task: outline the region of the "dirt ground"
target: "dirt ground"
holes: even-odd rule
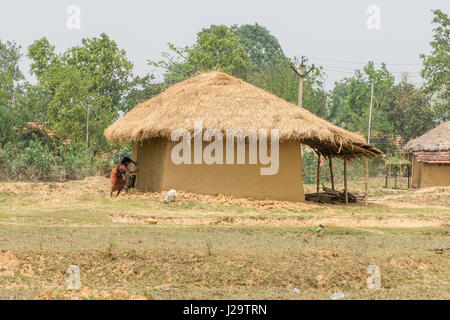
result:
[[[343,291],[347,299],[450,299],[449,247],[450,207],[450,187],[439,187],[417,190],[384,189],[377,180],[371,181],[368,207],[361,203],[341,205],[238,199],[221,195],[212,196],[178,192],[178,202],[163,204],[164,193],[144,193],[134,190],[110,200],[108,194],[109,180],[103,177],[91,177],[84,180],[61,183],[0,183],[0,299],[210,299],[328,299],[334,291]],[[378,265],[381,270],[382,287],[378,290],[369,290],[365,282],[369,276],[365,268],[370,265]],[[80,266],[82,287],[78,290],[69,290],[66,286],[68,265]],[[350,192],[363,195],[363,185],[359,182],[350,182]],[[305,190],[314,190],[314,186],[305,186]]]

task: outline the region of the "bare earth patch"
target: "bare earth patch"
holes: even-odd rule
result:
[[[376,201],[378,203],[382,203],[389,206],[396,207],[424,207],[428,206],[444,208],[450,208],[450,187],[431,187],[415,190],[411,190],[408,194],[392,195],[388,195]]]
[[[19,261],[12,252],[8,251],[1,251],[0,254],[0,276],[14,276],[14,273],[16,269],[17,269],[19,265]]]
[[[131,294],[126,291],[122,290],[116,290],[108,291],[95,289],[91,289],[88,287],[84,287],[79,290],[60,290],[49,288],[46,289],[42,292],[34,297],[35,300],[62,300],[60,299],[69,300],[147,300],[147,298],[142,296],[136,296]]]

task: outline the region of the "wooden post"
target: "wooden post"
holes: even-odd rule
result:
[[[298,105],[301,109],[302,108],[303,94],[303,84],[305,76],[309,74],[315,67],[313,63],[312,67],[305,73],[305,66],[304,61],[305,57],[303,56],[302,55],[301,61],[300,68],[299,66],[299,71],[296,70],[294,66],[291,65],[292,70],[299,76],[299,84],[298,101]],[[300,147],[301,149],[301,145],[300,143]]]
[[[332,162],[332,157],[330,156],[329,160],[330,176],[331,180],[332,190],[335,190],[334,181],[333,169]]]
[[[300,64],[299,71],[299,75],[300,73],[299,80],[299,86],[298,101],[298,105],[301,109],[302,107],[303,95],[303,91],[304,73],[305,75],[304,69],[304,65],[303,58],[302,56],[301,66]]]
[[[397,189],[397,172],[395,172],[394,177],[394,183],[395,181],[394,185],[394,189]]]
[[[391,166],[391,164],[389,164],[387,176],[387,184],[386,182],[387,188],[388,188],[390,180]]]
[[[89,148],[89,129],[90,113],[90,107],[88,103],[87,108],[87,118],[86,135],[86,148]]]
[[[408,184],[407,188],[410,189],[410,184],[411,168],[411,158],[410,154],[408,154],[408,158],[409,164],[407,164],[407,170]]]
[[[322,155],[318,154],[317,171],[317,182],[316,193],[319,194],[320,188],[320,166],[321,156]]]
[[[369,166],[369,162],[368,158],[366,158],[365,171],[365,202],[366,208],[368,205],[368,186],[369,172],[368,168]]]
[[[344,156],[344,189],[345,199],[345,203],[348,204],[348,197],[347,180],[347,160]]]

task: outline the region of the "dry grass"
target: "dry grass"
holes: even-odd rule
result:
[[[249,200],[187,194],[181,193],[182,201],[166,205],[162,203],[162,194],[145,194],[134,192],[111,200],[107,198],[108,181],[100,176],[85,180],[66,183],[0,183],[0,298],[5,299],[211,299],[328,299],[333,291],[342,291],[348,299],[449,299],[450,285],[448,240],[450,209],[448,202],[450,188],[411,191],[374,188],[369,208],[357,204],[352,206],[304,204],[297,206],[273,202],[262,205]],[[65,287],[67,266],[74,264],[81,268],[82,290],[69,291]],[[374,264],[381,268],[382,289],[373,291],[366,288],[366,267]],[[358,193],[361,183],[353,182],[350,187]],[[320,223],[326,227],[319,233],[316,229]],[[301,293],[293,292],[295,286]]]

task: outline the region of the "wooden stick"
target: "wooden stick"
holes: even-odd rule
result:
[[[366,208],[368,205],[368,186],[369,172],[368,168],[369,166],[369,162],[368,158],[366,158],[365,171],[365,202]]]
[[[348,197],[347,180],[347,158],[344,158],[344,188],[345,200],[346,206],[348,203]]]
[[[335,190],[334,181],[333,168],[332,161],[332,157],[330,157],[329,160],[330,175],[332,187],[332,190]]]
[[[318,154],[317,171],[317,180],[316,193],[319,194],[320,188],[320,166],[321,154]]]

